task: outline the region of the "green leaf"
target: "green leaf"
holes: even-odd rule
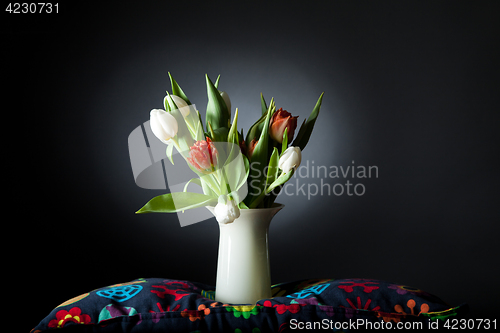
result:
[[[196,112],[198,116],[199,120],[199,124],[201,125],[201,129],[198,129],[199,132],[200,130],[202,134],[203,132],[203,123],[202,121],[200,112],[197,109]]]
[[[184,187],[184,188],[183,192],[187,192],[187,189],[190,183],[193,183],[199,185],[201,187],[202,187],[201,180],[198,178],[192,178],[192,179],[188,181]]]
[[[206,74],[207,93],[208,97],[208,102],[206,116],[206,123],[210,122],[213,130],[224,127],[228,128],[229,118],[229,113],[226,106],[225,102],[217,89]]]
[[[217,202],[217,198],[203,194],[186,192],[177,192],[175,193],[170,193],[158,196],[152,199],[136,212],[137,214],[154,212],[159,213],[171,213],[204,206],[216,204]]]
[[[213,183],[212,177],[208,175],[204,176],[203,175],[200,179],[201,184],[204,194],[215,197],[218,197],[218,193],[213,189],[214,184]]]
[[[266,184],[270,184],[274,182],[278,174],[279,170],[278,166],[279,160],[279,154],[277,148],[274,148],[273,151],[272,155],[271,155],[268,167],[267,174]]]
[[[169,71],[168,74],[171,82],[172,90],[172,94],[180,97],[189,105],[191,105],[192,104],[187,97],[181,88],[178,84],[173,78],[170,73]]]
[[[322,100],[324,93],[324,91],[320,96],[313,110],[307,120],[301,126],[297,135],[296,139],[293,141],[292,146],[296,146],[303,150],[307,144],[314,127],[315,122],[319,114],[320,108],[321,108]]]
[[[215,134],[211,124],[210,122],[207,122],[207,131],[209,135],[209,136],[212,140],[213,142],[214,140]]]
[[[228,131],[229,131],[227,127],[221,127],[214,130],[213,131],[213,136],[212,140],[215,142],[224,142],[228,141]]]
[[[267,111],[268,108],[263,95],[261,92],[261,101],[262,115],[265,115]]]
[[[293,175],[295,171],[295,169],[291,169],[288,173],[285,173],[281,175],[266,189],[266,194],[270,193],[275,188],[287,182]]]
[[[170,112],[176,109],[178,109],[178,107],[172,98],[169,92],[167,91],[166,90],[167,95],[164,100],[164,106],[166,111]],[[172,109],[170,106],[169,102],[173,104],[175,107]]]
[[[268,109],[261,133],[257,144],[256,145],[251,158],[252,162],[263,162],[264,168],[267,164],[268,152],[269,130],[269,124],[273,114],[276,108],[274,103],[274,99],[272,99]]]
[[[238,110],[238,108],[237,107],[235,113],[234,117],[233,122],[229,131],[228,138],[227,142],[233,143],[237,145],[239,145],[239,139],[238,141],[239,136],[237,130]]]
[[[214,84],[215,88],[219,89],[218,88],[218,87],[220,79],[220,74],[217,78],[215,83]]]
[[[250,144],[253,139],[256,138],[260,137],[267,115],[267,112],[261,116],[250,128],[248,132],[245,140],[247,147],[250,147]]]
[[[261,98],[262,114],[260,118],[252,125],[247,133],[245,140],[247,147],[249,147],[251,142],[254,138],[256,138],[260,137],[264,125],[265,119],[266,121],[268,107],[267,106],[263,96],[261,92]]]
[[[167,147],[166,151],[166,155],[172,164],[173,165],[174,165],[173,158],[172,153],[173,155],[173,152],[174,144],[169,144]]]
[[[280,175],[276,180],[279,170],[278,165],[278,161],[279,163],[277,148],[274,148],[274,150],[270,160],[266,182],[266,187],[248,204],[249,208],[256,208],[260,205],[264,204],[264,207],[270,207],[276,196],[274,193],[271,193],[275,188],[281,185],[290,179],[294,172],[293,168],[289,173]],[[268,202],[270,200],[269,206],[265,206]]]
[[[287,131],[288,133],[288,128],[285,128],[283,135],[283,138],[281,151],[280,158],[282,153],[287,149],[288,145],[288,136]]]
[[[188,128],[192,134],[193,139],[196,141],[204,140],[205,138],[203,130],[203,125],[198,110],[194,110],[194,112],[192,112],[194,108],[190,107],[191,111],[189,115],[186,117],[184,119],[187,125],[189,122],[190,126],[189,125]]]
[[[242,153],[242,156],[244,160],[246,176],[247,179],[250,171],[250,164],[248,158],[244,155]]]
[[[263,172],[268,165],[268,160],[269,124],[270,120],[276,108],[274,103],[274,99],[272,99],[267,111],[266,117],[263,126],[259,139],[255,147],[251,158],[249,182],[256,185],[252,187],[254,193],[249,192],[244,202],[250,207],[255,206],[254,200],[262,200],[262,194],[264,193],[266,176]]]

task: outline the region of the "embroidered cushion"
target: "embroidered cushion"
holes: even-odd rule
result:
[[[388,328],[411,327],[402,325],[420,325],[411,328],[427,328],[431,325],[439,325],[438,321],[451,317],[457,318],[467,311],[467,305],[452,307],[437,297],[416,288],[376,280],[358,279],[324,279],[306,280],[279,284],[272,287],[273,298],[260,300],[254,305],[223,304],[214,300],[214,287],[194,282],[153,278],[149,278],[108,286],[75,297],[59,305],[30,332],[37,333],[53,329],[75,329],[79,332],[138,332],[159,331],[178,332],[279,332],[290,329],[316,329],[343,330],[367,328]]]

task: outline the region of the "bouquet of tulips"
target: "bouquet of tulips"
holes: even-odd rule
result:
[[[150,112],[150,128],[157,138],[167,145],[166,154],[173,165],[172,153],[174,148],[182,155],[188,167],[198,176],[187,182],[183,192],[169,193],[154,197],[136,213],[163,212],[177,212],[205,206],[215,206],[214,213],[219,223],[230,223],[240,216],[240,209],[271,207],[282,186],[292,177],[301,160],[301,152],[307,144],[320,110],[323,94],[319,98],[310,116],[302,124],[295,138],[294,136],[297,125],[297,118],[281,108],[277,110],[274,99],[267,105],[261,93],[261,116],[250,128],[245,137],[243,130],[237,131],[238,111],[236,107],[231,123],[231,102],[227,93],[218,90],[220,75],[214,84],[206,74],[206,80],[208,99],[204,126],[199,112],[186,95],[179,85],[169,73],[172,94],[168,92],[164,99],[164,110],[154,109]],[[200,186],[204,194],[186,191],[190,183]]]

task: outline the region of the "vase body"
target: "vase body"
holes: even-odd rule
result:
[[[219,224],[220,235],[219,242],[215,300],[223,303],[240,304],[255,304],[258,300],[271,297],[271,282],[268,247],[268,232],[270,223],[275,214],[285,206],[280,204],[274,204],[272,208],[252,209],[241,209],[239,218],[228,224]],[[207,207],[212,213],[214,207]]]

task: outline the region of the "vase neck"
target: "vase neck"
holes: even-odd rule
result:
[[[240,209],[240,216],[231,223],[226,224],[230,225],[233,223],[247,221],[260,221],[264,222],[265,220],[269,224],[272,219],[285,205],[279,204],[274,204],[273,207],[267,208],[242,209]],[[214,211],[214,207],[210,206],[205,207],[215,216]],[[223,224],[219,224],[222,226]]]

